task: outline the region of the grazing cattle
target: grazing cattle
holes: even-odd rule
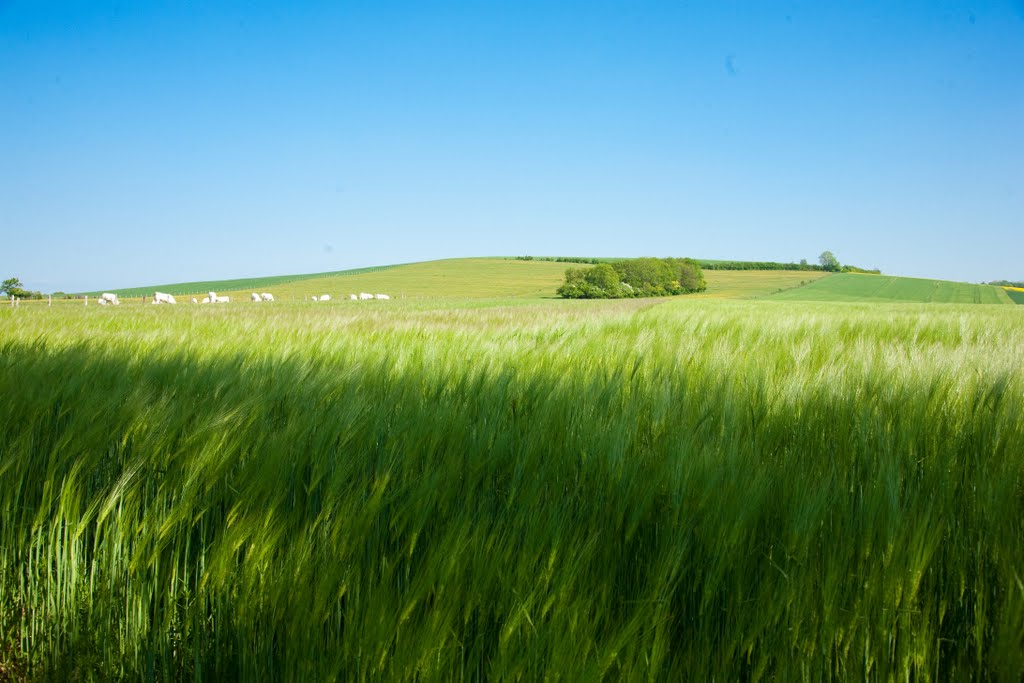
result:
[[[102,298],[98,298],[96,302],[100,305],[107,305],[108,301]]]
[[[254,302],[261,302],[262,300],[259,294],[258,294],[254,292],[252,293],[251,294],[251,301]]]
[[[374,295],[369,293],[361,292],[359,295],[359,299],[362,300],[370,300],[374,299]]]
[[[384,294],[379,294],[379,293],[375,295],[375,298],[379,300],[389,300],[391,296]]]
[[[153,304],[176,304],[176,301],[173,295],[159,292],[154,292],[153,299]]]
[[[262,293],[261,296],[263,301],[268,301],[273,302],[274,298],[272,294],[270,293]]]
[[[192,297],[191,301],[193,304],[197,304],[198,302],[197,298],[196,297]]]
[[[325,301],[330,301],[332,297],[328,294],[324,294],[319,297],[320,302]]]
[[[311,300],[315,302],[318,301],[318,297],[314,295],[315,296],[311,296]]]
[[[211,291],[209,294],[209,303],[227,303],[231,300],[229,296],[220,296],[216,295],[216,293]]]
[[[113,293],[106,292],[101,295],[99,299],[113,305],[119,305],[119,300],[117,294]]]
[[[202,299],[200,303],[203,304],[207,304],[211,303],[211,299],[207,296]]]
[[[356,294],[350,294],[350,300],[358,300],[358,298]]]

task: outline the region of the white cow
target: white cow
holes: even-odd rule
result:
[[[274,298],[272,294],[270,293],[262,293],[261,296],[263,301],[268,301],[273,302]]]
[[[258,294],[254,292],[252,293],[251,294],[251,301],[254,302],[261,302],[262,300],[259,294]]]
[[[379,294],[379,293],[375,295],[375,298],[379,300],[389,300],[390,296],[386,294]]]
[[[323,302],[324,301],[330,301],[332,297],[328,294],[324,294],[319,297],[319,301]]]
[[[119,305],[118,294],[106,292],[101,295],[99,299],[113,305]]]
[[[176,301],[173,295],[159,292],[154,292],[152,304],[176,304]]]
[[[318,297],[314,295],[315,296],[311,296],[311,300],[315,302],[319,301],[318,300]]]
[[[226,303],[230,302],[230,296],[218,296],[214,291],[209,292],[209,297],[210,303]]]
[[[107,305],[108,301],[102,298],[98,298],[97,301],[98,304],[102,306]]]
[[[370,300],[374,299],[374,295],[369,293],[361,292],[359,295],[359,299],[362,300]]]
[[[200,303],[203,304],[207,304],[211,303],[209,296],[207,296],[202,299]]]
[[[350,300],[358,300],[358,298],[356,294],[350,294]]]

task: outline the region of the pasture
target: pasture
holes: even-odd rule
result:
[[[777,294],[774,298],[790,301],[836,301],[869,302],[1008,304],[1012,302],[1002,288],[995,286],[883,275],[851,273],[842,273],[821,279],[807,286]]]
[[[1019,679],[1024,673],[1024,363],[1024,308],[1010,306],[821,304],[812,302],[700,300],[684,297],[667,301],[404,300],[377,306],[294,304],[212,307],[0,308],[0,663],[6,677],[48,680],[224,680],[624,680]]]

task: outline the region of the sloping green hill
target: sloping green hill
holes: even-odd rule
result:
[[[289,300],[329,294],[336,299],[363,292],[387,294],[394,298],[453,298],[554,297],[556,288],[561,284],[567,264],[554,262],[491,258],[467,258],[432,261],[395,266],[371,272],[347,273],[312,279],[295,280],[269,290],[279,299]]]
[[[497,257],[450,259],[312,274],[183,283],[110,290],[124,298],[148,296],[155,290],[182,296],[201,296],[211,290],[231,296],[234,301],[247,300],[250,292],[271,292],[278,300],[293,301],[329,294],[333,300],[343,300],[358,292],[383,293],[395,298],[436,299],[553,298],[567,267],[590,267],[585,264]],[[943,281],[861,274],[829,274],[813,271],[750,270],[706,270],[707,292],[686,297],[742,299],[769,296],[774,300],[810,301],[1000,303],[1012,303],[1010,295],[1000,287]]]
[[[78,293],[90,296],[97,296],[103,292],[115,292],[121,297],[137,297],[151,295],[154,291],[158,291],[175,295],[196,294],[212,291],[225,292],[248,290],[259,290],[264,291],[269,288],[292,282],[308,280],[319,280],[325,278],[370,273],[397,267],[397,265],[385,265],[331,272],[260,277],[190,282],[123,288],[112,288]]]
[[[1016,304],[1024,304],[1024,289],[1016,288],[1004,288],[1004,291],[1010,300]]]
[[[814,281],[802,287],[781,292],[772,296],[772,300],[807,301],[834,301],[867,302],[878,301],[916,303],[967,303],[1006,304],[1011,302],[1003,289],[993,286],[937,280],[851,273],[834,275]]]

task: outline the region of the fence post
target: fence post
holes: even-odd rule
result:
[[[48,306],[52,306],[52,295],[50,294],[48,294]]]
[[[88,306],[88,295],[85,295],[84,298],[85,302],[85,306]]]
[[[15,306],[15,297],[14,295],[10,295],[10,299],[11,307],[14,308]]]

